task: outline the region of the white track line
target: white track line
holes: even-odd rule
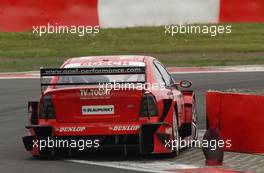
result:
[[[217,70],[204,70],[198,71],[200,70],[194,71],[186,71],[180,72],[174,71],[176,72],[169,72],[172,74],[194,74],[211,73],[226,73],[243,72],[264,72],[264,66],[262,65],[246,65],[242,66],[230,66],[208,67],[201,67],[201,69],[219,69]],[[178,70],[180,69],[182,68],[178,68]],[[183,67],[182,69],[184,69]]]
[[[0,77],[0,81],[2,79],[39,79],[39,77],[38,76],[34,77],[35,76],[30,76],[28,77]]]
[[[1,74],[39,74],[39,71],[25,71],[21,72],[4,72],[0,73]]]
[[[114,164],[102,162],[89,161],[81,160],[67,160],[67,161],[75,163],[87,164],[92,165],[107,167],[119,169],[129,170],[136,171],[144,172],[159,173],[171,173],[167,171],[156,170],[150,169],[152,168],[147,169],[145,168],[137,168],[135,167],[125,166]]]
[[[168,173],[170,172],[165,170],[182,169],[190,169],[199,168],[198,166],[194,165],[179,164],[172,160],[160,160],[152,161],[154,160],[134,161],[93,161],[83,160],[72,159],[68,160],[65,161],[67,161],[75,163],[87,164],[92,165],[108,167],[127,170],[138,171],[156,173]],[[199,138],[201,139],[203,136],[206,130],[202,129],[203,130],[199,130]]]
[[[77,163],[93,165],[100,166],[109,167],[113,168],[129,170],[136,171],[148,172],[155,173],[168,173],[170,172],[165,170],[180,169],[191,169],[200,168],[194,165],[179,164],[171,161],[159,161],[161,160],[153,161],[148,161],[150,162],[142,161],[120,161],[122,162],[116,161],[111,162],[107,161],[96,161],[78,160],[65,160],[67,161]]]

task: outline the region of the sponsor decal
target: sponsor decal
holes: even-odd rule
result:
[[[72,126],[70,127],[64,127],[56,128],[56,131],[61,132],[81,132],[85,130],[87,128],[83,126]]]
[[[94,106],[82,106],[82,114],[85,115],[93,115],[108,114],[114,114],[114,105],[98,105]]]
[[[110,98],[111,93],[111,89],[107,88],[98,88],[96,89],[81,89],[80,92],[80,99],[103,99]]]
[[[144,67],[145,65],[145,63],[143,62],[134,62],[133,61],[129,62],[129,65],[132,66],[139,66]]]
[[[70,63],[72,64],[67,64],[63,67],[66,68],[71,68],[80,67],[81,65],[81,63]]]
[[[145,72],[145,67],[137,66],[138,67],[130,66],[118,66],[116,67],[110,67],[112,68],[106,67],[100,67],[78,68],[80,67],[72,68],[45,68],[40,69],[40,73],[41,77],[44,76],[52,76],[71,75],[80,75],[103,74],[144,74]]]
[[[144,62],[128,61],[99,61],[95,62],[83,62],[82,61],[81,66],[141,66],[141,67],[145,66],[145,63]]]
[[[116,131],[135,131],[139,129],[140,127],[140,125],[119,125],[121,126],[117,126],[109,127],[109,130]]]

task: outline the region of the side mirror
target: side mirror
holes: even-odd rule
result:
[[[183,81],[179,81],[181,82],[177,84],[179,86],[183,88],[190,88],[192,86],[192,82],[191,82],[187,80],[181,80]]]

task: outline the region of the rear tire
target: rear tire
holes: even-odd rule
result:
[[[172,130],[173,140],[173,146],[172,151],[173,149],[172,156],[174,157],[179,155],[180,145],[179,130],[178,125],[177,114],[174,109],[173,118]]]
[[[196,103],[195,99],[193,99],[192,108],[192,138],[193,140],[197,140],[198,138],[198,127],[197,125],[198,119],[196,107]]]

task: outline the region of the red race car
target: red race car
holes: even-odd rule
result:
[[[191,86],[191,82],[185,80],[178,83],[176,83],[163,65],[155,58],[147,56],[92,56],[88,57],[73,58],[68,60],[59,68],[41,68],[40,72],[41,84],[41,94],[39,102],[28,102],[29,120],[30,124],[25,127],[29,130],[30,135],[23,137],[23,141],[25,148],[35,156],[52,155],[64,151],[70,153],[75,150],[92,149],[107,147],[123,147],[125,154],[130,147],[136,147],[141,154],[166,153],[173,155],[179,155],[180,143],[188,140],[197,139],[197,118],[195,106],[195,93],[191,90],[181,90],[178,88],[187,88]]]

